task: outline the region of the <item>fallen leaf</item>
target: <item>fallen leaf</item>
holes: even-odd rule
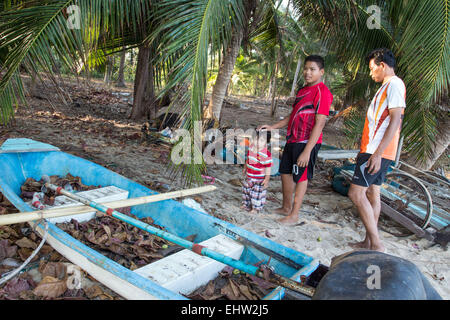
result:
[[[242,186],[242,181],[241,183],[240,179],[232,179],[228,181],[228,183],[235,186],[240,187]]]
[[[24,261],[33,253],[33,250],[28,248],[20,248],[18,251],[18,253],[23,262]],[[33,262],[37,260],[38,259],[38,255],[35,255],[31,260],[30,262]]]
[[[36,249],[37,246],[38,245],[29,239],[25,237],[24,237],[21,239],[16,241],[15,244],[22,248],[25,248]]]
[[[0,240],[0,260],[2,260],[6,258],[11,258],[15,256],[17,252],[18,248],[18,247],[14,245],[12,247],[9,243],[9,240],[7,239],[3,239],[5,240]]]
[[[62,295],[67,290],[66,281],[64,280],[60,280],[50,276],[45,276],[42,280],[38,285],[33,291],[35,295],[44,297],[49,298],[56,298]]]
[[[95,298],[103,294],[103,291],[98,285],[94,285],[85,290],[85,292],[88,298],[91,299]]]
[[[109,238],[111,238],[111,229],[106,225],[102,225],[102,226]]]
[[[230,280],[229,278],[229,282],[235,296],[238,297],[240,296],[240,292],[238,287],[231,278]]]
[[[231,283],[227,283],[222,289],[221,287],[221,294],[225,295],[228,299],[233,300],[237,300],[238,298],[234,293],[234,292],[230,284]]]
[[[201,294],[204,294],[208,296],[212,296],[214,294],[215,290],[215,285],[212,279],[207,285],[205,291]]]
[[[61,280],[66,278],[66,267],[64,263],[56,262],[49,262],[39,267],[39,271],[41,272],[42,277],[50,276],[57,279]]]
[[[15,298],[16,297],[22,292],[30,289],[30,286],[27,280],[19,277],[16,277],[12,279],[4,286],[4,291],[11,297]]]
[[[256,297],[253,296],[250,292],[248,286],[244,285],[239,285],[239,289],[240,291],[247,299],[252,300],[257,300]]]

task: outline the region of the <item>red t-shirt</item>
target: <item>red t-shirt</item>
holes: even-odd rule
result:
[[[313,86],[306,86],[300,89],[297,94],[296,99],[293,105],[293,109],[290,116],[287,133],[287,143],[307,143],[311,134],[313,128],[315,124],[315,114],[322,114],[328,116],[331,104],[333,100],[333,96],[327,86],[322,82],[321,82]],[[322,144],[322,132],[317,142],[317,144]]]
[[[247,158],[246,167],[247,165],[247,177],[254,179],[264,179],[266,174],[265,173],[265,168],[273,166],[273,161],[271,153],[265,148],[262,150],[256,152],[253,148],[253,146],[250,146]]]

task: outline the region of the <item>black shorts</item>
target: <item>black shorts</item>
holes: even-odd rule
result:
[[[312,150],[310,156],[309,162],[307,167],[301,167],[301,168],[297,166],[297,160],[300,155],[303,151],[307,143],[287,143],[285,147],[281,158],[279,170],[280,174],[292,174],[295,183],[301,182],[307,180],[311,180],[313,177],[314,167],[321,144],[316,144]]]
[[[368,159],[373,155],[371,154],[365,153],[361,153],[357,156],[355,169],[353,178],[352,183],[360,186],[367,187],[371,185],[376,185],[380,186],[384,182],[387,171],[392,162],[391,160],[386,159],[382,158],[380,170],[376,173],[372,175],[368,173],[367,163]]]

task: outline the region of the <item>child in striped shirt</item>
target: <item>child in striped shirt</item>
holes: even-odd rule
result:
[[[268,186],[270,178],[271,168],[273,162],[271,154],[267,148],[267,144],[270,140],[270,131],[256,131],[256,139],[253,138],[248,151],[246,163],[245,162],[243,173],[246,178],[243,184],[243,202],[241,208],[253,213],[259,213],[262,209],[266,200],[266,190]]]

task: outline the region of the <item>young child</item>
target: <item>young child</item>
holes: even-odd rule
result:
[[[271,167],[273,163],[272,157],[270,152],[267,148],[267,144],[270,140],[271,135],[270,132],[266,132],[256,131],[256,138],[251,142],[244,167],[243,173],[246,178],[243,184],[243,204],[241,208],[245,209],[251,213],[259,213],[262,209],[266,200],[266,191],[270,179]]]
[[[322,131],[326,121],[333,98],[331,92],[322,81],[322,77],[324,74],[324,59],[316,54],[305,58],[303,74],[305,82],[305,86],[298,91],[290,116],[272,125],[264,125],[258,128],[261,130],[269,130],[280,129],[287,126],[287,142],[282,155],[279,172],[281,172],[283,197],[283,206],[274,212],[287,216],[279,220],[282,223],[287,223],[292,224],[298,222],[298,215],[307,187],[308,180],[312,179],[315,161],[322,142]],[[292,201],[292,196],[295,191],[293,204]]]

